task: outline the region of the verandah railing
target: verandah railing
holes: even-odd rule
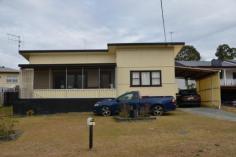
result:
[[[116,97],[116,89],[34,89],[33,92],[33,98],[112,98]]]
[[[236,86],[236,79],[225,79],[227,80],[221,79],[221,85],[224,86]]]

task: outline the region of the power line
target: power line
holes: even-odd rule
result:
[[[165,42],[167,42],[166,33],[165,23],[164,14],[163,5],[162,0],[160,0],[161,6],[162,18],[162,22],[163,26],[164,36]]]

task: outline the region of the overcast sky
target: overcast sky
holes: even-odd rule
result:
[[[25,59],[18,54],[17,43],[8,39],[7,33],[21,35],[23,41],[22,49],[80,49],[107,48],[107,43],[118,42],[163,42],[163,33],[161,17],[160,0],[80,0],[0,0],[0,65],[16,68],[18,64],[27,63]],[[186,42],[186,44],[194,45],[201,54],[203,60],[209,60],[214,57],[214,54],[218,45],[224,43],[228,44],[232,47],[236,47],[236,0],[163,0],[168,42],[170,39],[170,32],[174,32],[173,37],[173,42]]]

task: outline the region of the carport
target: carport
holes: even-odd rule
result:
[[[197,91],[201,97],[201,104],[204,106],[221,108],[221,90],[220,83],[219,70],[210,69],[202,68],[197,68],[182,66],[176,66],[175,69],[175,74],[176,78],[190,78],[188,79],[196,80],[196,85]]]

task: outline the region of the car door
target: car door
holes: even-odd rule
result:
[[[118,98],[118,102],[119,106],[125,105],[129,105],[135,109],[138,107],[139,103],[139,97],[137,92],[129,92],[131,93],[127,93],[123,95]]]

